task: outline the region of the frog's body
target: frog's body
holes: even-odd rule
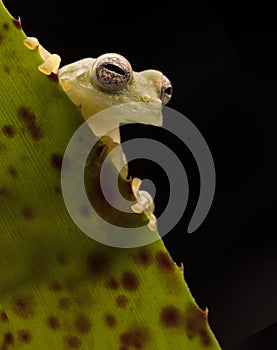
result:
[[[126,104],[132,102],[145,102],[145,110],[139,112],[139,118],[132,122],[150,124],[158,126],[162,126],[162,105],[167,103],[171,97],[172,89],[170,82],[160,71],[154,70],[147,70],[140,72],[134,72],[130,64],[123,56],[113,53],[102,55],[96,59],[90,58],[86,58],[60,68],[59,65],[61,60],[59,56],[55,54],[51,54],[41,46],[36,38],[27,37],[24,43],[30,49],[38,48],[41,56],[44,62],[38,67],[41,72],[48,75],[54,73],[58,75],[59,81],[62,87],[73,103],[80,107],[83,117],[87,120],[99,112],[112,106]],[[135,206],[135,212],[144,211],[148,217],[150,228],[154,229],[155,223],[153,212],[153,206],[150,202],[148,197],[144,195],[144,191],[137,191],[141,183],[138,181],[133,189],[136,195],[137,200],[141,205]],[[106,123],[111,131],[107,134],[117,143],[120,144],[120,138],[119,125],[122,120],[110,119],[101,120],[101,124]],[[125,162],[123,150],[119,149],[116,165],[119,170]],[[101,136],[102,125],[93,123],[93,117],[90,126],[97,136]]]

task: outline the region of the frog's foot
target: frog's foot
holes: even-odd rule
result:
[[[39,53],[44,62],[40,65],[39,64],[38,68],[43,74],[49,75],[52,73],[57,73],[61,60],[60,56],[56,54],[52,54],[50,53],[44,48],[40,45],[38,39],[33,37],[27,37],[24,41],[24,45],[29,49],[34,51],[37,47],[39,51]]]
[[[157,228],[156,218],[154,214],[153,213],[155,207],[154,206],[153,198],[151,196],[148,192],[141,190],[140,192],[139,190],[142,180],[138,179],[139,178],[134,178],[132,181],[132,190],[135,197],[137,201],[137,203],[131,206],[131,209],[136,213],[140,213],[144,212],[147,217],[149,220],[148,226],[151,231],[155,231]]]

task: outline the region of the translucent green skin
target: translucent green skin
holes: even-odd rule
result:
[[[130,81],[122,90],[116,91],[109,91],[100,87],[91,75],[91,68],[96,59],[90,58],[86,58],[65,66],[59,69],[58,74],[60,84],[69,97],[76,105],[80,107],[82,115],[86,120],[102,110],[115,105],[133,102],[145,102],[145,111],[140,111],[138,118],[132,122],[155,125],[162,126],[162,116],[161,109],[162,107],[161,94],[163,74],[156,70],[147,70],[140,72],[133,72]],[[102,122],[108,124],[107,126],[116,127],[109,135],[115,142],[120,143],[119,124],[110,118]],[[97,135],[101,135],[101,131],[92,122],[91,126],[93,130]]]
[[[140,72],[132,72],[132,77],[127,86],[119,91],[108,91],[100,87],[91,77],[91,68],[96,59],[91,58],[86,58],[65,66],[59,69],[58,74],[60,83],[70,98],[76,105],[80,106],[83,116],[87,119],[96,113],[106,108],[116,104],[131,102],[154,102],[161,105],[161,91],[163,74],[161,72],[154,70],[147,70]]]

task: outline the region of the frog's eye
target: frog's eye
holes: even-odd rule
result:
[[[172,96],[172,90],[173,92],[172,86],[170,81],[167,77],[163,75],[162,79],[161,96],[161,100],[163,105],[166,105],[168,103]]]
[[[96,59],[92,67],[91,72],[91,76],[94,82],[106,89],[112,91],[117,91],[123,89],[127,85],[130,80],[132,76],[132,68],[130,64],[123,56],[116,54],[105,54]]]

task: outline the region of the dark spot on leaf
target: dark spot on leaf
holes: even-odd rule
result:
[[[46,321],[49,328],[50,328],[54,330],[58,329],[60,325],[59,322],[58,318],[54,316],[49,316]]]
[[[28,330],[23,329],[18,331],[18,338],[19,342],[25,343],[29,343],[30,342],[32,337],[31,338],[31,334],[29,330]]]
[[[174,306],[167,306],[163,308],[160,314],[160,320],[163,326],[168,327],[178,327],[180,324],[182,319],[180,310]]]
[[[59,154],[52,154],[50,164],[51,162],[51,166],[55,169],[59,171],[61,170],[63,159],[63,155]]]
[[[122,346],[125,346],[132,347],[139,350],[144,349],[148,342],[150,337],[150,331],[145,327],[134,327],[129,330],[125,332],[120,334],[120,341]]]
[[[6,65],[4,65],[3,68],[6,73],[10,73],[10,67]]]
[[[201,340],[202,345],[206,347],[210,346],[211,345],[211,341],[210,334],[209,336],[207,325],[208,327],[207,320],[207,313],[201,310],[198,306],[191,304],[189,304],[186,311],[185,316],[185,327],[187,335],[192,340],[195,336],[199,336]]]
[[[64,310],[68,309],[70,307],[71,303],[70,299],[67,297],[63,297],[59,299],[59,307]]]
[[[29,207],[24,207],[21,212],[23,216],[26,220],[32,220],[34,218],[34,214],[33,210]]]
[[[53,280],[49,285],[49,290],[51,290],[57,292],[61,291],[62,290],[62,286],[61,285],[57,280]]]
[[[4,350],[8,348],[6,347],[12,344],[14,344],[14,337],[12,333],[10,332],[6,332],[5,334],[4,332],[3,347]]]
[[[116,326],[116,322],[117,323],[115,318],[114,315],[110,314],[105,314],[104,317],[105,322],[109,328],[112,328]]]
[[[65,266],[67,263],[67,257],[65,253],[60,253],[57,257],[57,261],[60,265]]]
[[[3,26],[4,31],[5,30],[9,30],[10,27],[8,23],[4,23]]]
[[[9,320],[7,315],[5,311],[1,311],[0,314],[0,321],[3,322],[8,322]]]
[[[111,277],[106,283],[106,287],[109,289],[115,290],[118,289],[119,285],[119,284],[115,278]]]
[[[24,123],[30,135],[34,141],[39,141],[43,136],[42,132],[36,121],[36,117],[34,113],[31,112],[28,108],[24,107],[20,107],[18,110],[19,119]]]
[[[152,254],[150,250],[145,248],[139,248],[134,258],[137,263],[138,264],[145,267],[149,266],[153,262],[153,258]]]
[[[2,128],[2,130],[6,137],[7,136],[9,138],[13,138],[15,135],[15,131],[13,126],[11,125],[4,125]]]
[[[6,187],[0,187],[0,196],[6,196],[8,193],[8,191]]]
[[[9,166],[8,170],[9,172],[9,173],[14,180],[18,175],[18,172],[16,168],[13,166]]]
[[[21,296],[15,297],[12,301],[12,309],[14,313],[20,317],[25,319],[30,318],[32,318],[34,314],[35,304],[32,296],[30,295],[24,295],[26,296]]]
[[[78,314],[75,319],[75,326],[76,330],[80,333],[85,334],[89,332],[91,328],[91,323],[89,319],[86,315],[82,314]]]
[[[64,336],[64,341],[66,346],[68,346],[68,348],[73,349],[79,349],[81,346],[81,342],[79,338],[75,336],[66,336],[65,338]]]
[[[13,19],[13,23],[16,27],[18,29],[22,29],[21,24],[21,20],[19,16],[18,19]]]
[[[137,290],[138,286],[139,286],[139,282],[137,276],[131,271],[127,271],[122,274],[121,281],[123,288],[128,291],[133,291]]]
[[[60,185],[56,185],[55,187],[54,185],[54,192],[58,195],[60,195],[62,193],[61,186]]]
[[[156,255],[156,259],[158,266],[159,269],[167,273],[170,273],[174,271],[174,264],[170,257],[168,253],[163,251],[159,251]]]
[[[87,260],[87,264],[88,270],[91,275],[104,275],[107,270],[109,266],[109,259],[106,255],[99,253],[89,253],[88,256]]]
[[[116,298],[116,303],[119,307],[124,308],[127,306],[128,302],[128,300],[126,296],[124,295],[118,295]]]
[[[200,329],[199,333],[201,342],[204,347],[208,347],[212,345],[212,341],[207,329]]]

